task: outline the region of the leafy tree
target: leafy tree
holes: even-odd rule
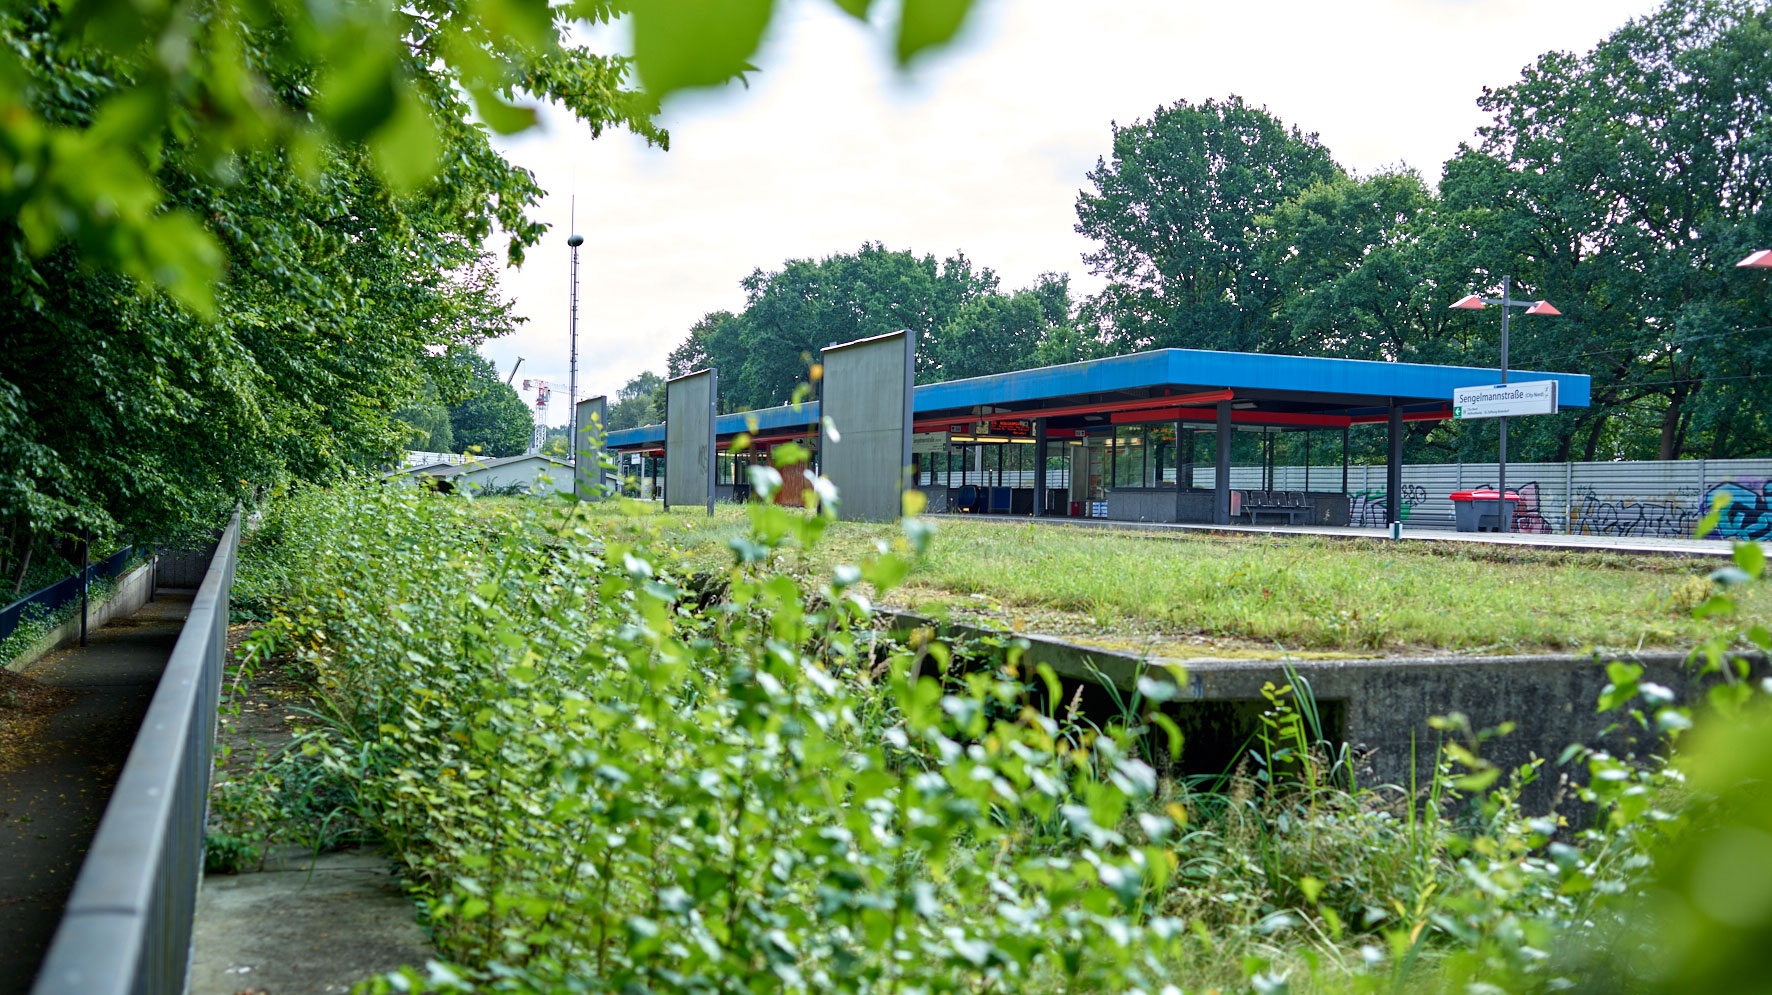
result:
[[[961,379],[1068,361],[1079,357],[1062,354],[1079,346],[1073,337],[1068,277],[1051,273],[1042,275],[1034,287],[1009,294],[991,293],[976,295],[961,305],[957,314],[937,334],[932,351],[943,379]]]
[[[1458,250],[1471,283],[1487,287],[1509,272],[1567,315],[1514,339],[1514,362],[1593,374],[1595,402],[1560,448],[1587,458],[1758,454],[1772,444],[1762,412],[1772,400],[1769,296],[1732,269],[1733,261],[1772,240],[1772,157],[1765,153],[1772,126],[1772,16],[1763,4],[1740,0],[1670,0],[1660,10],[1626,24],[1584,57],[1558,51],[1542,56],[1516,84],[1486,92],[1480,104],[1495,115],[1479,148],[1465,148],[1448,164],[1441,190],[1467,236]]]
[[[433,452],[451,452],[455,451],[449,410],[434,400],[428,399],[396,412],[395,418],[410,427],[411,433],[406,448],[414,451]]]
[[[609,407],[607,426],[609,431],[617,431],[655,423],[653,408],[653,396],[663,388],[664,378],[650,371],[645,371],[631,379],[618,390],[615,403]]]
[[[324,147],[361,149],[379,181],[407,191],[444,177],[452,167],[450,134],[466,114],[435,114],[440,104],[458,104],[497,132],[516,133],[535,125],[535,101],[563,104],[595,132],[623,126],[663,145],[668,139],[651,119],[660,99],[680,89],[724,84],[745,72],[775,11],[773,0],[728,0],[687,13],[676,0],[582,0],[558,6],[515,0],[483,0],[467,6],[443,0],[368,0],[340,5],[271,4],[250,0],[176,0],[144,5],[114,0],[73,0],[55,4],[25,1],[6,5],[7,41],[0,49],[0,212],[13,223],[6,248],[38,257],[72,243],[81,259],[166,289],[183,304],[208,314],[226,259],[221,240],[199,213],[181,205],[160,167],[168,143],[182,144],[206,180],[228,186],[238,156],[275,153],[309,180],[321,174]],[[922,50],[947,42],[962,25],[972,0],[919,0],[904,5],[893,33],[896,59],[903,66]],[[61,115],[59,87],[38,72],[53,62],[107,79],[112,97],[91,114]],[[599,56],[570,40],[579,23],[605,24],[623,12],[632,13],[635,58]],[[490,201],[516,261],[543,229],[522,215],[529,198],[515,185]],[[867,22],[868,0],[834,0],[840,8]],[[628,86],[637,71],[645,92]]]
[[[976,269],[962,253],[942,261],[869,242],[854,253],[834,255],[821,260],[790,260],[777,272],[755,271],[743,281],[748,303],[739,315],[716,311],[702,318],[670,358],[669,371],[673,377],[711,366],[719,370],[722,409],[730,411],[787,403],[796,385],[805,381],[816,357],[825,346],[908,328],[918,334],[918,380],[943,379],[935,345],[941,330],[968,300],[996,291],[997,277],[990,269]]]
[[[449,356],[453,364],[467,371],[469,378],[468,392],[464,399],[450,410],[451,427],[456,444],[465,451],[473,451],[487,457],[501,457],[519,455],[526,451],[532,438],[534,423],[528,408],[516,390],[501,380],[492,362],[472,351],[458,350]]]
[[[1078,194],[1076,231],[1101,244],[1083,257],[1095,274],[1107,277],[1111,284],[1090,303],[1089,314],[1102,325],[1108,341],[1120,351],[1170,346],[1250,350],[1267,349],[1277,342],[1273,314],[1278,295],[1269,278],[1255,266],[1256,219],[1315,184],[1336,178],[1341,172],[1319,140],[1234,96],[1193,105],[1183,101],[1158,109],[1149,120],[1112,126],[1114,152],[1086,175],[1093,188]]]

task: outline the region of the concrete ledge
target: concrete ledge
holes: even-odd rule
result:
[[[1175,707],[1181,711],[1206,703],[1261,702],[1263,685],[1302,680],[1318,702],[1336,711],[1340,729],[1325,731],[1363,756],[1367,779],[1390,784],[1430,783],[1443,733],[1430,727],[1429,719],[1460,711],[1479,730],[1514,722],[1513,733],[1483,744],[1479,754],[1507,769],[1526,763],[1535,755],[1550,761],[1523,797],[1528,810],[1544,813],[1559,804],[1556,758],[1574,742],[1604,748],[1620,755],[1648,753],[1657,744],[1616,726],[1617,715],[1596,712],[1597,699],[1608,682],[1603,664],[1621,659],[1644,667],[1644,679],[1670,688],[1679,702],[1695,702],[1715,679],[1697,680],[1682,653],[1666,651],[1604,655],[1550,654],[1495,656],[1434,656],[1325,660],[1171,659],[1118,653],[1044,636],[1015,633],[1029,643],[1028,660],[1049,665],[1063,679],[1091,683],[1103,678],[1122,690],[1134,690],[1139,674],[1167,682],[1169,666],[1184,668],[1186,687]],[[882,612],[892,630],[924,629],[964,636],[1005,636],[1004,632],[901,612]],[[1768,671],[1765,657],[1749,657],[1757,676]]]
[[[146,603],[153,587],[154,563],[150,560],[118,578],[110,598],[103,602],[89,605],[87,624],[89,631],[103,626],[113,619],[133,614]],[[21,670],[54,650],[77,641],[80,633],[80,618],[77,612],[73,617],[46,632],[39,640],[5,665],[12,670]]]

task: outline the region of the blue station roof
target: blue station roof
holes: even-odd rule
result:
[[[1452,400],[1454,388],[1498,383],[1499,369],[1187,349],[1162,349],[1114,357],[919,386],[914,389],[913,406],[916,415],[962,414],[977,408],[1022,407],[1027,415],[1037,415],[1041,408],[1100,395],[1130,394],[1148,396],[1156,389],[1206,390],[1227,388],[1256,403],[1257,409],[1302,410],[1354,415],[1383,412],[1393,400],[1406,407],[1440,406]],[[818,423],[819,409],[816,401],[719,416],[715,431],[721,435],[789,430]],[[1578,374],[1510,370],[1511,381],[1556,380],[1560,406],[1585,408],[1590,402],[1590,377]],[[665,433],[661,424],[609,433],[608,445],[619,450],[661,444]]]

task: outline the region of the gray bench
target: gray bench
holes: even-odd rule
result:
[[[1284,516],[1288,525],[1296,525],[1301,519],[1308,522],[1314,511],[1314,506],[1308,494],[1302,491],[1269,491],[1250,490],[1241,492],[1241,509],[1250,524],[1259,524],[1262,515],[1278,517]]]

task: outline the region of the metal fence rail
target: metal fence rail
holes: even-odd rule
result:
[[[70,602],[79,598],[82,587],[82,574],[78,572],[24,597],[0,609],[0,640],[10,636],[24,619],[27,612],[35,605],[44,614],[50,613]],[[89,565],[85,572],[88,581],[116,577],[137,551],[134,546],[127,547],[102,561]]]
[[[31,995],[180,995],[186,987],[195,904],[203,866],[204,836],[218,697],[225,657],[229,601],[239,539],[240,517],[237,512],[224,532],[152,700],[81,869]]]

